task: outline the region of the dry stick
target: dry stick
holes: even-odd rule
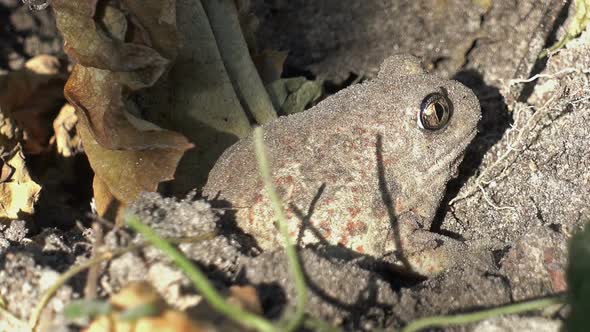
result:
[[[454,198],[447,205],[452,205],[456,202],[471,196],[478,190],[482,190],[483,188],[482,184],[485,184],[490,181],[485,178],[490,174],[502,163],[511,156],[512,156],[514,151],[518,151],[521,146],[525,144],[525,138],[524,136],[529,134],[539,120],[540,116],[546,113],[545,110],[553,98],[550,98],[545,105],[529,118],[522,129],[521,128],[514,142],[514,146],[509,147],[507,151],[503,154],[490,166],[483,171],[475,180],[475,184],[466,190],[465,193]],[[518,130],[514,128],[511,130]]]
[[[569,67],[561,70],[553,74],[537,74],[527,79],[513,79],[509,80],[509,86],[531,82],[540,78],[548,78],[552,79],[565,74],[578,73],[582,73],[586,74],[590,71],[586,70],[582,70],[575,68]]]
[[[258,124],[262,125],[278,117],[270,98],[253,62],[250,56],[247,44],[242,33],[237,11],[234,0],[203,0],[202,3],[205,9],[226,69],[235,90],[244,108],[251,114]]]
[[[293,331],[299,326],[303,319],[305,311],[305,307],[307,302],[307,289],[302,269],[297,254],[295,247],[289,235],[287,223],[283,207],[274,187],[264,144],[263,131],[261,127],[256,127],[253,132],[253,136],[256,154],[261,175],[277,219],[279,230],[285,242],[285,248],[287,255],[290,269],[294,279],[297,296],[296,312],[292,320],[287,324],[286,331]]]
[[[41,313],[60,287],[66,283],[71,278],[77,274],[93,266],[120,256],[126,253],[141,249],[150,245],[149,243],[141,243],[103,253],[85,262],[71,268],[60,276],[52,286],[45,291],[33,311],[29,320],[29,326],[31,331],[35,332],[38,324]],[[216,235],[215,231],[192,237],[183,237],[168,239],[169,242],[178,244],[181,243],[191,243],[198,242],[214,238]]]
[[[84,290],[84,295],[85,299],[95,299],[97,295],[97,287],[100,271],[100,264],[97,264],[90,267],[87,276],[86,284]],[[96,221],[92,223],[92,227],[94,234],[94,238],[91,255],[91,259],[99,255],[101,247],[104,243],[103,235],[103,230],[102,225]]]
[[[479,190],[483,190],[485,185],[491,183],[492,178],[488,180],[484,179],[489,175],[491,177],[491,173],[503,162],[511,156],[515,152],[522,151],[519,149],[525,146],[525,135],[529,134],[540,119],[540,116],[548,113],[550,103],[553,102],[555,96],[553,96],[527,120],[522,129],[513,128],[512,131],[517,131],[519,132],[513,143],[511,143],[507,151],[502,155],[491,165],[482,172],[479,175],[476,179],[474,184],[468,188],[464,193],[456,197],[449,202],[448,205],[452,205],[456,202],[469,197]],[[565,103],[569,104],[575,104],[590,100],[590,96],[585,96]],[[505,168],[496,176],[499,176],[507,169]]]
[[[401,332],[415,332],[430,327],[442,327],[454,325],[463,325],[476,322],[487,319],[497,317],[502,315],[522,313],[523,312],[542,309],[552,305],[561,304],[565,304],[565,299],[563,295],[543,299],[517,303],[501,307],[464,314],[449,316],[433,316],[413,321],[403,328]]]

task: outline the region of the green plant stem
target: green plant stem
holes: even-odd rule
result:
[[[235,91],[243,106],[260,125],[267,123],[277,118],[277,114],[250,55],[249,49],[242,32],[236,7],[234,0],[202,0],[202,4],[207,14],[222,59]]]
[[[29,320],[29,326],[32,331],[36,331],[37,325],[42,311],[60,287],[66,283],[70,278],[94,265],[114,258],[116,254],[115,252],[108,252],[97,256],[94,258],[71,268],[64,273],[60,275],[54,284],[44,292],[41,298],[33,311]],[[135,245],[133,248],[125,248],[127,252],[138,249]]]
[[[157,115],[169,120],[169,128],[179,132],[187,137],[193,143],[201,148],[187,151],[180,162],[171,189],[173,193],[182,193],[204,185],[210,170],[222,153],[239,139],[249,136],[251,129],[250,121],[237,95],[220,53],[212,28],[201,0],[176,0],[176,23],[178,35],[178,54],[170,70],[168,86],[166,90],[170,95],[170,106],[161,106],[167,112]]]
[[[441,327],[453,325],[462,325],[475,322],[503,315],[520,313],[528,311],[537,310],[553,305],[560,304],[565,304],[565,297],[562,295],[548,298],[518,303],[504,306],[487,310],[484,310],[471,313],[449,316],[433,316],[420,319],[413,321],[403,328],[401,332],[414,332],[429,327]]]
[[[187,276],[190,279],[206,301],[210,304],[213,309],[225,315],[236,322],[246,327],[255,329],[262,332],[267,332],[276,331],[276,329],[270,322],[265,319],[250,313],[234,305],[227,303],[219,293],[215,289],[204,274],[185,257],[181,252],[146,225],[142,224],[137,216],[133,215],[126,218],[126,224],[139,233],[140,233],[155,247],[159,249],[169,257]]]
[[[289,265],[295,282],[295,286],[297,293],[297,299],[295,315],[288,323],[286,329],[288,331],[293,331],[299,326],[303,319],[305,311],[305,307],[307,302],[307,289],[301,265],[299,261],[295,247],[288,233],[288,228],[286,219],[280,199],[274,187],[266,154],[266,150],[263,137],[263,131],[261,127],[256,127],[253,132],[253,136],[257,160],[262,178],[276,216],[280,232],[284,239],[286,252],[288,257]]]
[[[147,242],[140,244],[135,244],[127,247],[105,252],[94,257],[85,262],[71,268],[59,276],[55,283],[45,291],[33,311],[29,319],[29,328],[34,332],[37,327],[41,313],[60,287],[64,285],[67,281],[77,274],[99,263],[110,260],[129,252],[135,251],[147,246]],[[179,243],[190,243],[207,240],[212,238],[216,235],[213,231],[205,234],[192,237],[184,237],[169,239],[170,242]]]

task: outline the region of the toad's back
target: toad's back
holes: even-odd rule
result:
[[[386,60],[377,79],[360,85],[352,86],[327,99],[308,111],[280,119],[263,127],[273,178],[287,213],[290,233],[300,245],[321,241],[332,244],[338,244],[359,252],[378,255],[394,249],[392,221],[402,213],[414,213],[426,227],[430,223],[441,198],[445,186],[462,157],[465,147],[473,137],[479,116],[479,106],[473,93],[457,82],[441,80],[423,72],[415,57],[396,56]],[[274,225],[274,214],[259,175],[251,137],[237,143],[225,152],[211,172],[204,190],[205,195],[229,202],[235,209],[235,217],[238,224],[244,231],[253,235],[264,250],[281,245],[280,237]]]

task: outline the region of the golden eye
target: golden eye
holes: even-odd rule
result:
[[[432,93],[425,97],[421,104],[417,119],[418,126],[422,129],[432,131],[442,129],[449,121],[451,114],[451,105],[447,98],[442,93]]]

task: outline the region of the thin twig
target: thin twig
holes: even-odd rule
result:
[[[91,299],[95,299],[97,295],[97,286],[100,273],[101,264],[97,264],[90,267],[87,275],[86,284],[84,290],[84,296],[87,300]],[[98,222],[94,221],[92,225],[93,232],[94,234],[94,238],[91,255],[91,259],[99,255],[101,248],[104,243],[102,225]]]
[[[537,123],[541,115],[547,114],[548,105],[555,99],[552,97],[536,112],[529,118],[522,128],[513,127],[509,134],[515,130],[518,134],[514,141],[509,143],[507,151],[502,154],[497,160],[478,175],[473,186],[469,188],[462,194],[452,199],[447,205],[452,205],[456,202],[471,196],[484,184],[488,183],[492,180],[491,173],[507,159],[517,152],[521,151],[526,143],[525,136],[529,134]]]
[[[537,74],[527,79],[513,79],[509,80],[509,86],[515,85],[518,84],[527,83],[531,82],[540,78],[555,78],[558,76],[566,74],[577,73],[582,73],[586,74],[590,73],[590,71],[586,70],[581,70],[576,68],[568,67],[570,68],[565,68],[555,73],[551,74]]]
[[[93,266],[120,256],[126,253],[141,249],[150,245],[149,243],[143,243],[139,244],[134,244],[127,247],[105,252],[78,265],[71,268],[62,274],[60,276],[52,286],[45,291],[31,314],[29,321],[29,326],[31,331],[35,332],[42,312],[45,307],[53,297],[59,288],[65,284],[70,279],[77,274]],[[191,243],[203,241],[217,236],[213,231],[202,235],[191,237],[184,237],[174,238],[167,240],[173,243]]]
[[[501,207],[494,203],[491,199],[487,194],[485,190],[481,184],[478,185],[478,186],[482,193],[482,195],[485,201],[496,210],[515,210],[515,208],[513,207],[507,206],[503,206]]]

